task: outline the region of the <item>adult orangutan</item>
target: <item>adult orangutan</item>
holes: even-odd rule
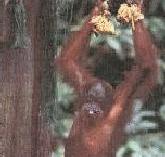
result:
[[[66,145],[66,157],[115,157],[116,152],[123,141],[124,137],[124,127],[131,114],[132,108],[132,100],[137,97],[144,101],[145,101],[150,91],[155,87],[157,75],[157,65],[156,61],[157,55],[157,50],[152,42],[149,34],[144,25],[142,20],[135,22],[135,29],[133,32],[134,43],[136,55],[135,60],[135,66],[127,73],[123,82],[115,89],[108,83],[93,76],[91,72],[83,68],[79,62],[80,58],[88,53],[89,47],[90,36],[95,26],[90,21],[92,16],[97,14],[100,8],[99,6],[103,1],[100,0],[98,4],[91,13],[91,17],[85,22],[80,31],[75,33],[69,40],[66,46],[63,48],[62,53],[56,60],[57,69],[61,72],[65,80],[73,86],[78,94],[80,107],[79,113],[75,117]]]

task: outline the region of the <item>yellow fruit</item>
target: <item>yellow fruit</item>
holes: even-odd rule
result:
[[[114,34],[115,30],[114,32],[114,27],[112,23],[109,21],[107,17],[103,15],[98,15],[100,16],[94,16],[91,21],[93,23],[94,23],[96,31],[100,33],[107,33]]]
[[[134,22],[136,22],[136,21],[144,19],[144,16],[141,12],[141,8],[140,10],[136,4],[132,4],[130,7],[128,4],[121,4],[120,8],[119,8],[117,17],[118,19],[127,23],[130,23],[130,21],[134,30]]]

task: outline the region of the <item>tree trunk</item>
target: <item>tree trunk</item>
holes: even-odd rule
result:
[[[42,110],[42,104],[45,104],[46,101],[42,102],[42,91],[44,90],[42,82],[43,78],[43,71],[45,64],[43,64],[45,60],[43,53],[43,37],[41,31],[41,5],[42,1],[36,0],[25,0],[24,4],[27,14],[27,21],[28,35],[30,39],[30,44],[25,48],[16,48],[6,47],[0,50],[0,114],[0,156],[7,157],[48,157],[50,154],[50,135],[45,125],[41,110]],[[5,17],[9,12],[3,12],[5,13],[3,18],[0,17],[1,22],[3,22],[4,30],[8,30],[7,34],[0,31],[0,42],[4,45],[5,34],[8,37],[11,32],[10,31],[11,25],[4,21],[8,21]],[[4,11],[6,6],[4,5]],[[9,19],[12,15],[11,13]]]

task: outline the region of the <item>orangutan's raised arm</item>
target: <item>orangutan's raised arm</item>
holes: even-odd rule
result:
[[[136,66],[129,72],[125,78],[125,79],[117,89],[114,95],[112,104],[114,105],[109,113],[107,121],[111,122],[112,127],[113,125],[117,125],[121,122],[125,123],[126,116],[128,119],[130,114],[132,106],[131,103],[133,98],[136,97],[140,98],[142,101],[145,100],[149,93],[154,88],[156,84],[157,72],[157,50],[151,40],[151,38],[148,32],[144,26],[143,21],[137,21],[135,25],[135,31],[133,32],[135,49],[136,55]]]
[[[136,24],[136,29],[134,32],[134,43],[135,49],[137,52],[137,64],[141,65],[141,68],[146,70],[145,76],[146,74],[146,76],[142,83],[138,87],[134,95],[136,98],[140,98],[144,102],[147,98],[152,89],[155,87],[158,73],[157,60],[158,55],[158,51],[152,41],[149,33],[145,27],[143,23],[144,22],[140,22]]]
[[[79,92],[79,91],[84,89],[87,85],[96,81],[96,78],[90,74],[87,70],[82,67],[79,61],[80,57],[81,56],[87,53],[89,49],[90,37],[91,34],[95,25],[90,22],[90,17],[89,17],[84,24],[81,29],[81,30],[73,34],[72,35],[67,42],[67,43],[62,50],[62,55],[59,56],[56,60],[57,70],[62,73],[63,76],[65,80],[69,83]],[[96,5],[94,9],[92,11],[90,16],[92,17],[93,16],[99,13],[99,7],[103,1],[99,0],[98,0]]]

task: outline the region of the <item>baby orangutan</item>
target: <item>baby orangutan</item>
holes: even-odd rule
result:
[[[122,143],[124,138],[124,128],[126,123],[129,119],[132,109],[132,102],[133,98],[137,97],[144,101],[145,101],[150,91],[155,87],[157,75],[157,66],[156,62],[157,56],[157,51],[151,40],[150,36],[143,24],[142,20],[135,22],[135,29],[133,32],[134,43],[136,55],[135,60],[135,66],[127,74],[123,82],[114,90],[109,83],[95,77],[87,70],[82,67],[79,62],[82,56],[88,52],[89,48],[90,36],[95,26],[90,21],[92,16],[97,14],[98,9],[97,5],[92,12],[90,18],[85,22],[80,31],[75,33],[69,40],[66,46],[63,48],[62,53],[56,60],[56,65],[58,70],[63,76],[65,81],[75,88],[75,90],[78,94],[79,102],[81,107],[78,114],[75,117],[66,145],[65,157],[115,157],[116,151]]]

